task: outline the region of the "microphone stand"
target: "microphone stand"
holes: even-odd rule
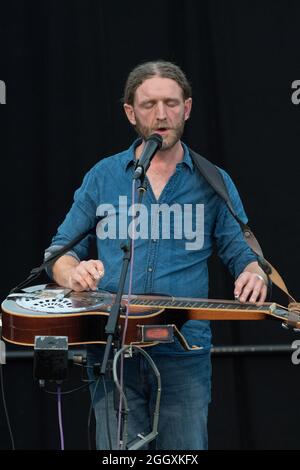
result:
[[[121,248],[123,251],[122,267],[116,295],[105,329],[107,336],[106,344],[103,359],[100,370],[100,375],[104,376],[106,372],[108,362],[112,346],[113,343],[115,352],[116,354],[121,348],[120,327],[119,322],[120,315],[126,312],[126,307],[122,307],[122,299],[127,275],[132,253],[132,238],[129,237],[129,241],[121,244]],[[145,181],[145,173],[140,178],[140,185],[138,188],[138,200],[137,205],[141,204],[144,192],[147,190],[147,184]],[[121,437],[124,426],[125,418],[128,413],[127,407],[124,409],[122,404],[121,415]]]
[[[105,331],[108,336],[102,364],[100,374],[104,376],[112,343],[114,338],[118,338],[119,334],[117,326],[119,321],[119,317],[123,311],[121,304],[127,273],[131,258],[132,246],[132,240],[129,236],[129,241],[121,245],[124,254],[123,257],[122,268],[115,301],[111,309],[111,313],[106,324]],[[163,140],[160,134],[152,134],[146,141],[144,151],[137,162],[136,161],[135,170],[133,176],[133,180],[140,179],[140,185],[138,189],[139,194],[138,199],[138,204],[140,206],[144,192],[147,190],[147,185],[145,182],[145,176],[150,164],[151,160],[154,156],[157,150],[161,148]]]
[[[121,243],[121,248],[124,254],[123,257],[122,267],[118,285],[117,293],[113,304],[111,308],[111,312],[108,319],[105,329],[106,334],[108,335],[102,365],[100,370],[100,374],[104,376],[106,369],[109,355],[112,344],[114,338],[119,337],[118,326],[119,318],[122,312],[123,313],[125,309],[121,305],[123,293],[129,266],[131,260],[132,248],[132,240],[131,237],[127,243]],[[139,193],[138,201],[137,205],[141,204],[144,192],[147,190],[147,185],[145,184],[144,175],[141,179],[141,184],[138,189]]]
[[[29,276],[23,281],[11,290],[9,294],[22,291],[22,289],[39,276],[50,264],[54,264],[55,261],[66,253],[86,237],[91,234],[93,234],[97,225],[99,221],[98,219],[96,224],[91,228],[79,235],[73,239],[67,244],[57,251],[49,256],[41,265],[31,270]],[[98,217],[96,218],[101,220],[105,217]]]

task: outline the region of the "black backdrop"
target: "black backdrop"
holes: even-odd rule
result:
[[[0,79],[6,82],[7,104],[0,107],[1,190],[1,299],[41,261],[44,250],[71,203],[74,190],[78,187],[85,172],[101,158],[128,147],[135,135],[125,119],[120,102],[127,73],[139,62],[160,58],[173,61],[182,67],[192,82],[194,103],[192,115],[185,132],[185,139],[189,145],[229,172],[238,186],[252,227],[264,248],[265,254],[281,272],[295,298],[300,298],[297,267],[299,261],[298,246],[299,218],[298,190],[300,145],[299,140],[300,107],[292,102],[292,81],[300,79],[299,42],[300,37],[299,22],[300,7],[298,0],[186,0],[119,1],[83,0],[0,0]],[[290,355],[249,355],[245,356],[213,356],[214,376],[213,401],[210,414],[210,448],[299,448],[298,409],[299,369],[291,363]],[[18,448],[57,448],[56,422],[50,407],[55,405],[39,395],[31,381],[31,362],[8,361],[4,371],[9,408]],[[290,344],[298,335],[282,329],[279,322],[214,322],[214,345]],[[84,427],[88,408],[88,394],[72,398],[78,416],[71,412],[72,404],[66,404],[66,431],[69,448],[85,448],[86,441],[72,432],[73,426]],[[211,296],[232,298],[232,280],[214,258],[211,264]],[[9,441],[3,414],[0,410],[1,448],[9,448]],[[272,299],[287,303],[275,288]],[[31,424],[30,433],[25,430],[29,420]]]

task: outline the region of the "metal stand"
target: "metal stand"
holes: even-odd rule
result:
[[[115,357],[119,357],[120,353],[132,346],[130,346],[120,349],[120,332],[119,319],[121,314],[124,313],[124,309],[121,304],[127,275],[132,253],[132,237],[128,242],[121,245],[124,254],[123,257],[122,268],[115,301],[111,309],[111,312],[106,325],[105,330],[107,337],[106,345],[100,372],[103,377],[105,375],[112,345],[114,343]],[[128,409],[125,395],[124,394],[119,387],[122,398],[121,417],[121,423],[120,423],[122,435],[127,435],[126,425]],[[143,195],[146,190],[145,175],[141,176],[141,184],[138,189],[139,193],[137,205],[140,205],[142,200]],[[122,448],[124,448],[127,438],[122,438],[121,440]],[[156,436],[151,436],[150,441]],[[142,446],[143,442],[139,445]],[[149,359],[153,362],[151,358]]]
[[[127,345],[120,349],[116,354],[114,358],[113,365],[113,373],[114,381],[119,392],[122,397],[124,403],[124,407],[123,436],[123,441],[122,443],[123,449],[132,450],[137,450],[141,448],[150,442],[155,439],[158,434],[158,424],[159,410],[161,394],[161,383],[160,374],[154,362],[148,353],[143,349],[137,346],[133,345]],[[141,433],[137,435],[137,437],[133,443],[127,448],[127,418],[129,410],[126,397],[122,389],[118,380],[117,373],[117,363],[119,358],[121,354],[128,350],[132,353],[133,349],[142,354],[148,361],[156,377],[157,381],[157,394],[153,422],[153,426],[152,431],[145,436]]]
[[[109,356],[112,345],[112,343],[116,344],[120,341],[119,320],[120,315],[123,313],[123,308],[121,305],[123,293],[129,265],[130,264],[132,249],[132,239],[126,242],[128,243],[124,243],[120,246],[124,253],[123,257],[122,268],[118,286],[117,292],[114,303],[112,306],[110,315],[107,322],[105,329],[106,334],[108,335],[105,350],[102,364],[100,374],[104,375],[106,370]],[[141,183],[141,185],[138,189],[139,193],[138,201],[137,205],[141,204],[143,193],[147,190],[143,176]]]
[[[51,255],[39,266],[31,270],[29,276],[23,281],[15,287],[11,289],[10,294],[17,292],[19,292],[32,281],[38,277],[45,269],[56,261],[81,241],[89,235],[94,233],[96,227],[100,220],[104,218],[98,216],[96,225],[76,237],[72,240],[66,245],[65,245],[60,249]]]

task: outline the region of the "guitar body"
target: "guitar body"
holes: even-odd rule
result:
[[[34,346],[35,336],[67,336],[69,345],[94,344],[104,344],[106,340],[105,327],[115,295],[108,293],[102,296],[98,293],[87,292],[81,293],[69,292],[63,300],[58,301],[58,305],[62,304],[61,311],[67,300],[72,308],[67,305],[62,313],[54,311],[49,299],[40,301],[41,305],[29,301],[22,304],[18,303],[18,297],[9,296],[2,304],[2,337],[5,341],[22,346]],[[140,325],[163,325],[172,324],[179,330],[183,323],[189,320],[262,320],[273,317],[286,321],[289,313],[275,304],[266,303],[259,307],[252,304],[242,304],[238,302],[212,299],[175,298],[150,295],[143,296],[133,295],[130,302],[129,314],[125,344],[152,345],[157,343],[142,343]],[[121,315],[120,320],[121,335],[124,327],[125,315]],[[73,311],[81,305],[85,305],[84,311]],[[123,306],[128,302],[125,296]],[[47,293],[47,286],[42,286],[45,290]],[[23,295],[18,293],[19,299]],[[26,307],[30,304],[30,308]]]
[[[77,313],[53,314],[37,314],[18,306],[13,306],[13,309],[4,302],[2,306],[2,336],[3,340],[14,344],[26,346],[34,346],[35,336],[68,336],[68,345],[97,344],[105,344],[106,340],[105,328],[109,314],[107,311],[93,311]],[[131,311],[127,329],[126,344],[132,343],[136,344],[140,343],[138,335],[139,331],[138,325],[156,325],[164,323],[163,309],[158,309],[154,310],[150,308],[134,307]],[[120,320],[121,330],[121,334],[124,326],[124,315],[122,315]]]

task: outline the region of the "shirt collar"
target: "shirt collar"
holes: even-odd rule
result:
[[[124,167],[125,171],[127,171],[129,167],[135,164],[136,162],[135,153],[135,149],[141,144],[142,140],[142,138],[137,138],[132,144],[129,148],[125,159],[124,160]],[[178,164],[184,164],[188,166],[192,173],[194,169],[194,165],[187,146],[182,142],[181,141],[184,151],[183,161]]]

